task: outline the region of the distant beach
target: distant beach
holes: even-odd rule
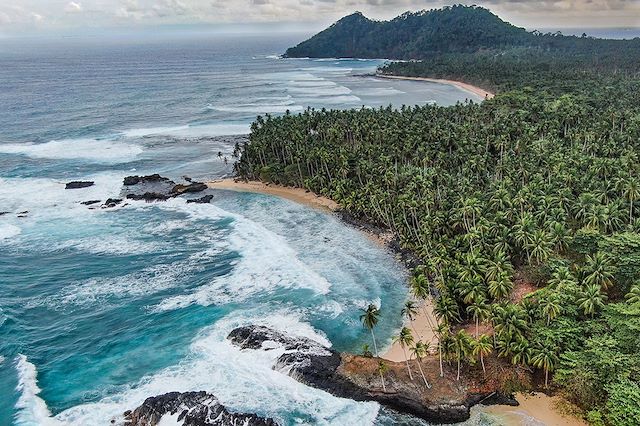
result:
[[[402,80],[418,81],[422,81],[445,84],[452,85],[483,98],[489,99],[493,98],[495,94],[473,85],[458,81],[443,79],[438,79],[419,77],[413,77],[399,76],[380,74],[376,74],[376,77],[380,78]]]

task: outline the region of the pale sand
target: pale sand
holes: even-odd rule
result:
[[[244,192],[263,193],[277,196],[327,211],[335,211],[339,207],[337,203],[325,197],[319,196],[314,193],[301,188],[288,187],[272,184],[268,184],[258,181],[237,181],[231,178],[207,182],[208,187],[215,189],[220,189]]]
[[[444,79],[437,79],[421,77],[415,77],[397,76],[381,74],[376,74],[376,77],[392,79],[404,80],[417,81],[423,81],[446,84],[452,85],[469,92],[484,98],[490,99],[496,96],[492,93],[476,86],[469,84],[457,81]]]
[[[430,347],[429,351],[432,353],[437,353],[437,338],[433,328],[437,327],[437,322],[433,310],[432,300],[430,299],[420,304],[418,309],[418,313],[412,322],[405,318],[404,326],[408,327],[412,332],[413,336],[415,342],[421,341],[424,343],[429,343]],[[393,342],[392,346],[380,357],[388,360],[398,362],[404,362],[406,359],[401,345],[397,342]],[[411,351],[406,347],[407,357],[411,358]]]
[[[558,426],[587,426],[587,423],[580,419],[569,415],[564,415],[559,412],[556,406],[561,399],[557,396],[548,396],[542,393],[534,393],[533,395],[517,393],[516,398],[520,405],[516,407],[498,405],[486,407],[482,410],[488,413],[499,416],[505,422],[505,426],[529,426],[533,425]],[[531,422],[533,417],[536,422]]]

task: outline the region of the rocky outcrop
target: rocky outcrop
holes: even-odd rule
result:
[[[206,195],[200,198],[195,199],[191,199],[187,200],[187,203],[208,204],[213,199],[213,195],[209,194],[210,195]]]
[[[456,381],[439,377],[438,359],[422,361],[429,385],[425,385],[416,366],[413,381],[409,378],[405,364],[384,360],[337,352],[309,339],[296,337],[290,337],[268,328],[260,326],[248,326],[234,329],[227,338],[242,349],[263,350],[271,350],[277,347],[284,349],[284,353],[278,358],[274,368],[286,373],[307,385],[322,389],[335,395],[360,401],[376,401],[392,409],[413,415],[435,423],[454,423],[468,420],[471,406],[481,402],[486,404],[503,402],[497,388],[491,384],[482,386],[467,380]],[[384,374],[386,390],[382,388],[378,367],[382,360],[385,364],[388,371]]]
[[[89,200],[87,201],[81,202],[80,204],[89,206],[92,205],[99,203],[102,200]]]
[[[194,193],[201,192],[209,188],[206,184],[199,182],[192,182],[186,185],[182,184],[178,184],[174,186],[171,192],[177,195],[188,193]]]
[[[172,197],[169,195],[157,192],[145,192],[141,194],[127,194],[126,197],[127,199],[136,200],[141,200],[149,202],[156,201],[164,201]]]
[[[94,181],[74,181],[70,182],[65,185],[65,189],[77,189],[86,188],[94,185]]]
[[[122,195],[128,199],[137,200],[141,200],[149,202],[156,201],[163,201],[183,194],[200,192],[208,189],[206,184],[189,180],[187,184],[177,184],[170,179],[157,174],[143,176],[128,176],[124,178],[123,184],[125,188]]]
[[[102,206],[102,208],[112,208],[119,204],[123,201],[122,199],[108,198]]]
[[[126,426],[153,426],[158,424],[164,415],[177,416],[177,424],[184,426],[273,426],[278,425],[273,419],[260,417],[254,414],[231,413],[221,404],[214,395],[202,391],[200,392],[173,392],[158,396],[147,398],[141,406],[132,411],[124,412]]]
[[[130,186],[139,184],[144,183],[170,182],[174,184],[174,182],[169,179],[158,174],[151,174],[153,175],[139,176],[128,176],[124,178],[123,184],[126,186]]]

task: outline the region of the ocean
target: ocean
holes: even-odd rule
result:
[[[122,421],[123,411],[136,408],[145,398],[172,391],[205,390],[214,393],[228,408],[276,418],[282,424],[371,425],[425,423],[384,410],[376,403],[364,403],[333,397],[271,369],[274,354],[241,352],[226,341],[227,334],[236,326],[255,323],[314,339],[342,351],[358,351],[371,337],[359,322],[359,310],[372,302],[381,305],[382,317],[376,330],[381,346],[388,346],[401,324],[400,309],[407,296],[406,273],[394,255],[329,214],[273,196],[212,190],[212,204],[187,204],[183,197],[153,204],[133,201],[112,209],[90,208],[80,202],[119,197],[124,176],[157,173],[180,182],[184,175],[201,181],[230,176],[233,148],[258,114],[296,113],[308,108],[353,108],[432,103],[447,105],[475,96],[449,85],[375,79],[369,76],[383,60],[282,60],[278,55],[305,37],[301,35],[197,35],[143,39],[135,41],[115,38],[0,39],[0,293],[0,425],[102,425]],[[65,190],[65,182],[90,179],[95,185],[86,189]],[[490,422],[482,413],[475,413],[470,425]]]

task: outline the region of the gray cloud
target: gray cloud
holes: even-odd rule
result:
[[[88,26],[128,26],[174,24],[256,23],[271,22],[300,22],[309,23],[313,29],[320,28],[358,9],[373,19],[389,19],[405,11],[434,8],[446,4],[439,0],[13,0],[0,0],[0,32],[27,31],[42,29],[70,29]],[[636,0],[485,0],[473,3],[487,7],[505,19],[518,25],[534,28],[566,26],[623,26],[640,27],[640,1]]]

